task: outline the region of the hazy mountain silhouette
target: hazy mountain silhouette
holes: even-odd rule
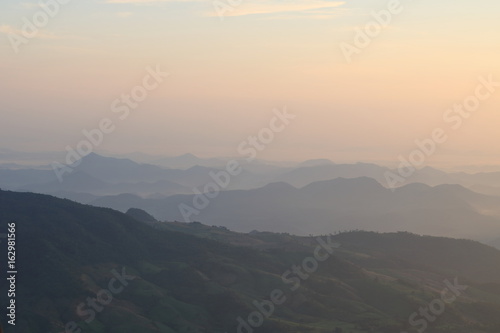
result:
[[[18,189],[25,186],[30,185],[36,185],[50,182],[57,179],[53,171],[51,170],[24,169],[10,170],[12,169],[0,169],[0,187],[7,189]]]
[[[91,193],[96,193],[110,187],[112,184],[93,177],[86,173],[80,170],[76,170],[69,174],[65,175],[64,180],[62,182],[56,179],[47,183],[30,185],[21,188],[21,190],[43,193],[50,193],[60,191],[82,192]]]
[[[283,181],[298,187],[302,187],[314,182],[339,178],[350,178],[367,177],[372,178],[387,186],[386,173],[391,172],[397,175],[398,171],[385,167],[369,163],[342,164],[326,163],[317,163],[313,162],[301,165],[275,178],[275,181]],[[406,179],[406,184],[418,182],[433,186],[441,184],[454,184],[460,182],[459,178],[455,178],[445,172],[429,167],[424,167],[414,172],[411,176]]]
[[[332,165],[336,164],[332,161],[328,159],[310,159],[312,160],[307,160],[298,164],[297,167],[301,168],[304,167],[313,167],[327,165]]]
[[[206,209],[200,209],[199,215],[192,215],[191,219],[227,227],[240,231],[262,230],[300,234],[321,233],[343,230],[361,229],[379,231],[409,231],[422,234],[470,238],[486,241],[492,240],[500,235],[500,221],[497,217],[500,205],[499,199],[475,193],[457,185],[446,185],[434,187],[416,183],[391,191],[372,179],[366,178],[340,179],[312,183],[302,188],[296,188],[286,183],[274,183],[255,190],[222,191],[216,198],[211,199]],[[175,220],[184,221],[178,205],[185,204],[195,208],[193,203],[194,195],[178,195],[163,199],[149,199],[129,198],[126,205],[120,197],[102,197],[91,203],[124,211],[132,207],[143,209],[160,220]]]
[[[362,163],[352,164],[330,164],[326,163],[312,166],[301,166],[282,175],[276,178],[275,181],[280,182],[286,182],[296,187],[302,187],[314,182],[334,179],[337,178],[348,178],[369,177],[377,180],[381,182],[385,179],[383,174],[389,169],[373,164]]]
[[[42,184],[34,184],[21,187],[19,190],[56,195],[63,194],[65,198],[73,198],[78,200],[78,196],[71,196],[71,193],[80,195],[85,194],[94,196],[111,195],[116,195],[124,193],[133,193],[141,195],[161,194],[165,196],[182,193],[189,193],[191,189],[167,180],[161,180],[154,182],[141,182],[133,183],[129,182],[115,183],[109,183],[93,177],[82,171],[78,169],[65,176],[63,181],[55,180]]]
[[[216,158],[211,158],[203,159],[205,158],[200,158],[190,153],[185,154],[173,157],[165,157],[158,159],[154,159],[151,163],[162,166],[170,168],[188,169],[189,168],[195,166],[213,167],[220,168],[225,166],[226,162],[224,159]]]
[[[218,169],[195,165],[185,170],[179,169],[168,169],[150,164],[140,164],[128,159],[120,159],[102,156],[92,153],[82,159],[82,163],[76,168],[98,179],[112,183],[149,182],[154,182],[162,180],[166,180],[190,188],[191,190],[195,187],[202,186],[214,180],[210,177],[210,173],[219,171]],[[253,183],[255,180],[249,172],[243,171],[233,182],[233,186],[237,186],[237,182],[242,183],[246,182]],[[185,192],[183,188],[181,193]]]

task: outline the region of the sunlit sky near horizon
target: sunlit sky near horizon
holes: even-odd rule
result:
[[[441,163],[445,160],[465,164],[469,161],[500,164],[500,87],[456,130],[442,120],[444,111],[475,93],[479,78],[491,76],[500,83],[500,2],[496,0],[468,1],[462,0],[401,0],[402,12],[392,17],[393,22],[347,63],[339,45],[343,42],[352,44],[358,27],[362,28],[373,19],[371,11],[387,10],[389,1],[368,0],[326,1],[321,0],[243,1],[220,19],[212,1],[196,0],[125,0],[73,1],[61,6],[60,10],[38,34],[15,53],[9,40],[9,33],[21,33],[24,18],[30,19],[41,10],[36,3],[3,0],[0,4],[0,110],[2,117],[0,128],[0,147],[27,151],[62,150],[82,139],[81,130],[95,128],[104,116],[116,121],[116,130],[107,136],[99,149],[118,153],[138,151],[157,154],[174,155],[190,152],[200,156],[234,155],[239,143],[269,124],[273,108],[286,108],[298,117],[261,153],[260,158],[293,160],[324,157],[337,161],[391,161],[415,148],[414,140],[428,138],[435,127],[442,127],[450,138],[428,162]],[[146,68],[158,66],[171,75],[121,122],[110,106],[113,101],[142,82]]]

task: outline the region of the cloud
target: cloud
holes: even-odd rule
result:
[[[283,1],[260,1],[256,2],[257,1],[246,2],[244,0],[240,6],[232,7],[231,10],[226,10],[223,16],[232,17],[254,15],[259,15],[285,13],[291,13],[307,15],[312,14],[317,17],[320,12],[323,12],[321,17],[325,17],[325,15],[335,15],[331,10],[343,5],[347,2],[343,1],[333,1],[311,0],[302,0],[282,2]],[[206,14],[205,16],[220,16],[215,10]],[[223,1],[224,4],[227,3]]]
[[[0,28],[0,33],[9,34],[22,34],[22,32],[20,30],[16,29],[11,26],[7,25],[1,25]]]
[[[0,28],[0,33],[9,34],[15,34],[21,36],[23,36],[23,32],[20,30],[13,27],[9,25],[1,25]],[[60,39],[60,37],[48,32],[41,30],[39,30],[35,38],[44,39]]]
[[[327,19],[336,16],[341,15],[346,8],[337,8],[347,3],[346,1],[336,0],[242,0],[238,1],[226,0],[103,0],[108,4],[124,4],[147,5],[156,5],[168,3],[198,3],[203,2],[213,9],[204,13],[203,16],[208,17],[216,17],[220,16],[217,9],[219,3],[221,5],[224,12],[223,16],[228,17],[234,17],[252,15],[274,15],[279,19],[288,19],[298,17],[305,17],[313,19]],[[234,5],[237,1],[240,4]]]
[[[116,4],[152,4],[156,3],[175,2],[192,2],[207,1],[205,0],[106,0],[105,3]]]

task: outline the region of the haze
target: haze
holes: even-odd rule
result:
[[[174,155],[190,152],[200,156],[234,156],[238,144],[268,124],[273,109],[287,107],[298,119],[258,156],[274,160],[301,160],[309,158],[328,158],[338,162],[355,161],[396,162],[399,154],[406,154],[415,148],[414,140],[428,137],[433,129],[442,125],[444,111],[473,93],[481,76],[500,80],[498,56],[500,50],[498,13],[500,4],[495,0],[474,1],[401,1],[402,12],[348,64],[339,46],[354,41],[356,27],[362,28],[372,19],[369,13],[387,9],[387,1],[243,1],[220,19],[211,1],[151,1],[127,0],[73,1],[61,6],[60,10],[30,43],[20,45],[17,55],[12,49],[9,34],[21,32],[24,17],[30,19],[40,8],[34,3],[5,0],[0,5],[0,68],[3,76],[0,81],[1,139],[12,149],[28,151],[60,151],[82,139],[81,130],[94,128],[103,117],[118,118],[110,110],[110,104],[141,81],[148,67],[159,66],[171,75],[107,137],[98,150],[119,153],[138,151],[164,155]],[[495,164],[499,161],[498,131],[500,94],[496,93],[485,101],[458,131],[448,133],[450,137],[426,163],[430,165],[449,166],[474,163]]]

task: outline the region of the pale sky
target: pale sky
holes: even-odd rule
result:
[[[464,164],[469,159],[500,164],[500,87],[456,130],[442,120],[447,109],[473,95],[479,84],[478,78],[491,76],[500,83],[500,2],[496,0],[401,0],[401,11],[392,16],[391,23],[347,62],[340,48],[341,43],[353,43],[357,30],[374,21],[371,11],[387,10],[389,1],[369,0],[326,1],[322,0],[251,1],[223,0],[218,2],[231,7],[221,20],[211,0],[74,0],[62,5],[37,34],[15,52],[11,44],[13,33],[22,36],[23,25],[43,10],[36,3],[2,0],[0,4],[0,128],[1,148],[29,151],[47,150],[58,151],[77,144],[82,138],[82,130],[95,128],[103,118],[110,118],[117,126],[97,149],[120,153],[138,151],[169,155],[191,152],[200,156],[233,155],[241,142],[268,125],[273,108],[286,108],[298,117],[260,153],[259,158],[293,160],[324,157],[337,161],[391,161],[415,148],[414,140],[427,138],[435,127],[442,127],[450,137],[428,163],[450,159]],[[158,66],[170,74],[124,121],[111,111],[112,102],[141,83],[148,67]]]

